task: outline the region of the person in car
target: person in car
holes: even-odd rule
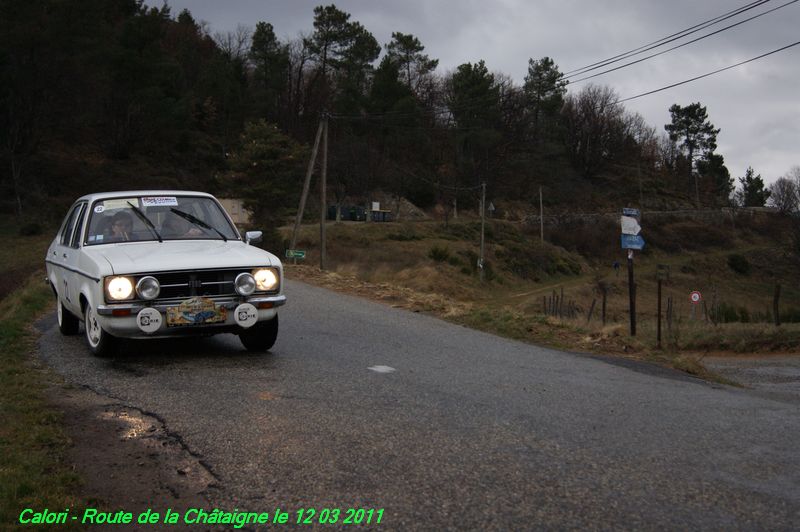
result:
[[[170,215],[162,225],[161,232],[163,237],[170,238],[192,238],[202,236],[205,234],[203,230],[177,215]]]
[[[133,224],[131,216],[127,212],[121,211],[115,214],[112,218],[110,226],[105,238],[106,241],[128,241],[133,239],[131,233]]]

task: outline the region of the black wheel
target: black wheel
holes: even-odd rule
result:
[[[59,329],[62,335],[69,336],[78,334],[80,320],[65,308],[59,297],[57,297],[57,316]]]
[[[116,338],[103,330],[98,320],[95,311],[88,302],[84,311],[84,323],[85,335],[89,349],[95,356],[102,357],[110,356],[114,353],[116,346]]]
[[[261,352],[269,350],[274,344],[277,338],[279,325],[277,313],[274,318],[268,321],[258,323],[239,334],[239,338],[244,346],[248,351]]]

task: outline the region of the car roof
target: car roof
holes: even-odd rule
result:
[[[126,197],[141,196],[197,196],[215,198],[210,194],[205,192],[182,190],[159,190],[149,189],[147,190],[135,190],[107,192],[93,193],[82,196],[75,201],[87,200],[91,202],[98,200]]]

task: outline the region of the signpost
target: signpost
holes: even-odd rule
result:
[[[645,243],[644,239],[639,235],[641,228],[639,223],[640,217],[640,210],[632,208],[623,208],[621,220],[621,247],[628,250],[628,261],[629,301],[630,325],[631,336],[636,336],[635,292],[633,254],[633,250],[643,250]]]
[[[306,250],[301,250],[287,249],[285,253],[286,258],[289,259],[304,259],[306,254]]]

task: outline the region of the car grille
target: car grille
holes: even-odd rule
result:
[[[208,297],[237,295],[234,286],[234,281],[237,275],[244,272],[251,272],[250,268],[243,269],[167,272],[151,274],[160,282],[161,288],[158,300],[183,299],[195,296],[204,296]]]

